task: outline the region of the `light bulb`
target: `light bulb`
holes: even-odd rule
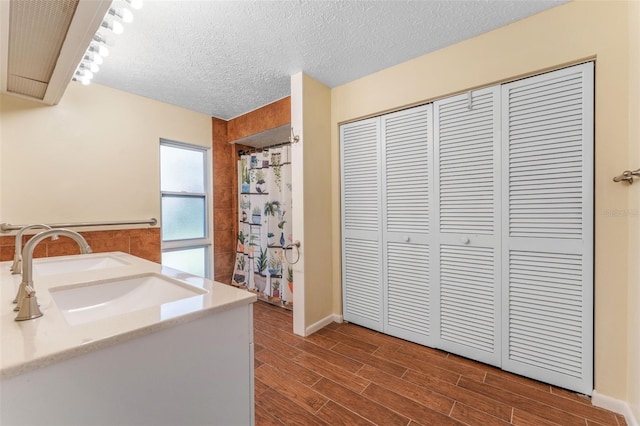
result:
[[[103,57],[98,54],[93,54],[93,58],[92,59],[94,64],[100,65],[104,62]]]
[[[74,76],[74,79],[81,82],[86,85],[87,84],[89,84],[89,82],[93,76],[93,75],[90,71],[86,70],[79,70],[81,69],[77,70]]]
[[[97,43],[92,43],[90,46],[90,50],[98,55],[102,57],[105,57],[109,55],[109,51],[108,50],[105,46],[96,44]]]
[[[120,22],[114,21],[112,23],[112,30],[114,34],[121,34],[124,32],[124,28]]]
[[[97,73],[99,70],[99,66],[92,62],[87,60],[83,60],[79,66],[79,70],[88,70],[92,72],[93,73]]]
[[[108,46],[113,44],[111,39],[108,38],[100,33],[96,33],[93,37],[93,39],[95,42],[103,44]],[[108,22],[106,25],[102,25],[103,27],[108,28]]]
[[[103,27],[110,30],[115,34],[122,34],[124,30],[124,28],[120,22],[116,21],[112,21],[110,22],[106,20],[104,20],[101,25]]]
[[[130,4],[133,9],[137,10],[141,9],[143,5],[143,1],[141,0],[125,0],[126,2]]]
[[[123,22],[128,23],[132,22],[133,20],[133,13],[128,9],[123,8],[121,9],[117,9],[111,8],[108,10],[108,14],[110,15],[119,17]]]
[[[123,22],[128,23],[132,22],[133,20],[133,13],[128,9],[122,9],[122,18]]]

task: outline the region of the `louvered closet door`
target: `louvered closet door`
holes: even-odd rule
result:
[[[382,291],[381,208],[380,196],[379,117],[341,126],[342,218],[343,314],[345,320],[382,332],[383,295]]]
[[[385,260],[384,302],[384,331],[389,334],[419,343],[432,345],[430,321],[432,297],[430,289],[430,265],[431,247],[429,243],[431,201],[428,196],[432,180],[432,105],[426,105],[386,115],[381,118],[382,151],[383,225],[383,256]]]
[[[439,342],[438,346],[446,350],[493,365],[500,365],[500,221],[499,186],[500,176],[499,101],[500,87],[494,87],[437,101],[434,105],[436,154],[435,158],[436,196],[438,205],[436,211],[436,231],[433,254],[437,270],[436,289],[440,310],[436,317]]]
[[[503,245],[503,368],[536,379],[587,394],[592,393],[593,345],[593,132],[593,65],[588,63],[504,85],[502,94],[504,147],[503,154],[504,183],[503,188],[503,231],[505,238]]]

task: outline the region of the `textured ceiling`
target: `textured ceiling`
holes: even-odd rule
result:
[[[371,73],[505,25],[565,2],[548,0],[368,1],[230,1],[145,0],[144,7],[136,12],[134,22],[126,25],[124,34],[112,37],[111,53],[93,80],[98,83],[228,120],[290,94],[290,75],[302,71],[330,87],[335,87]]]

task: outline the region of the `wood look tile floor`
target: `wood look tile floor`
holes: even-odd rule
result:
[[[592,406],[588,397],[505,372],[493,367],[440,351],[408,342],[351,324],[331,324],[305,339],[292,333],[292,312],[258,301],[254,307],[255,374],[255,418],[257,426],[266,425],[457,425],[598,426],[603,425],[626,426],[624,416]]]

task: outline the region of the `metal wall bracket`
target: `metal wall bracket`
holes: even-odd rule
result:
[[[623,172],[622,174],[613,178],[614,183],[615,182],[620,182],[625,181],[631,185],[634,181],[634,177],[636,177],[640,178],[640,169],[636,169],[638,170],[630,171],[628,170]]]

